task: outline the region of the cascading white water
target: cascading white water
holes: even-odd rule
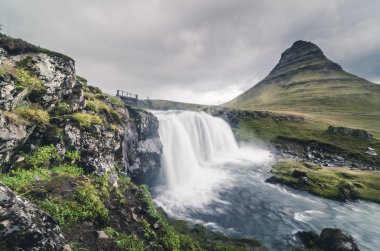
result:
[[[201,171],[202,166],[207,165],[208,162],[215,160],[219,157],[237,151],[238,147],[231,130],[227,123],[221,119],[213,117],[203,112],[170,111],[170,112],[156,114],[160,123],[159,132],[161,140],[164,146],[164,152],[162,158],[162,174],[167,186],[172,189],[179,186],[183,186]]]
[[[156,188],[158,196],[155,199],[156,203],[167,211],[167,213],[177,215],[184,211],[189,207],[193,208],[202,209],[208,204],[213,201],[222,201],[218,194],[222,188],[227,188],[230,183],[232,177],[226,169],[226,163],[233,161],[241,161],[245,159],[254,160],[258,155],[260,160],[268,160],[268,152],[264,151],[257,151],[253,153],[252,149],[240,148],[236,141],[229,125],[223,120],[203,112],[179,111],[168,111],[166,112],[155,112],[160,124],[159,129],[160,137],[164,147],[161,162],[161,186]]]

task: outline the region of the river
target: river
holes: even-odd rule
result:
[[[188,220],[192,222],[202,224],[211,229],[220,231],[231,237],[252,237],[263,242],[273,250],[285,250],[298,245],[294,233],[300,230],[313,230],[319,233],[323,228],[330,227],[340,228],[351,234],[359,244],[361,250],[377,250],[380,246],[380,205],[361,201],[353,203],[343,203],[321,198],[315,196],[278,185],[269,184],[264,181],[270,176],[270,166],[273,160],[269,152],[252,145],[243,145],[236,142],[231,129],[225,121],[202,112],[180,111],[167,111],[165,112],[154,112],[160,123],[159,133],[164,147],[162,158],[162,166],[159,180],[153,188],[153,197],[157,206],[162,207],[167,214],[172,218]]]

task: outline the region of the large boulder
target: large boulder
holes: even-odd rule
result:
[[[324,228],[319,236],[315,232],[311,231],[300,231],[296,233],[296,237],[303,243],[306,248],[328,251],[360,251],[358,245],[351,235],[345,232],[340,229],[334,228]]]
[[[320,235],[318,242],[318,246],[319,246],[327,251],[360,251],[356,242],[350,234],[346,233],[340,229],[332,228],[326,228],[324,229],[323,229]]]
[[[0,250],[54,250],[58,251],[63,250],[69,250],[69,247],[66,245],[65,240],[60,228],[52,217],[22,197],[17,195],[7,187],[0,183]]]

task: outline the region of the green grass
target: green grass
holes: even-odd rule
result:
[[[53,216],[60,226],[66,227],[72,224],[77,224],[85,220],[95,222],[101,225],[105,224],[108,220],[109,213],[102,201],[102,196],[94,184],[91,180],[84,180],[75,189],[74,193],[66,197],[58,196],[50,196],[46,199],[38,202],[41,207]]]
[[[1,65],[0,67],[0,77],[4,77],[6,75],[6,71]]]
[[[274,145],[280,137],[283,137],[304,142],[313,141],[337,147],[337,151],[348,157],[353,157],[357,160],[363,161],[367,163],[375,166],[379,165],[379,160],[378,156],[373,156],[366,153],[368,147],[372,147],[380,154],[380,141],[377,137],[370,141],[365,140],[348,136],[344,136],[334,135],[326,132],[328,125],[324,123],[313,120],[307,118],[303,121],[291,121],[285,120],[279,121],[275,119],[275,114],[267,118],[245,119],[240,121],[238,127],[233,129],[238,140],[253,141],[260,141]]]
[[[210,106],[205,105],[189,103],[172,101],[164,100],[139,100],[138,106],[143,108],[157,110],[192,110],[196,111],[205,109],[206,108]]]
[[[16,73],[15,75],[17,82],[17,86],[26,87],[37,89],[43,89],[44,87],[41,82],[37,77],[30,75],[30,74],[27,70],[23,69],[16,69]]]
[[[341,189],[345,187],[350,186],[358,192],[359,199],[380,203],[380,173],[376,172],[359,170],[352,170],[344,167],[336,168],[322,168],[306,162],[301,162],[290,160],[283,160],[275,164],[272,171],[277,179],[281,181],[281,182],[294,188],[307,191],[315,195],[332,199],[341,200]],[[311,182],[307,184],[302,183],[300,179],[292,176],[294,170],[305,172],[308,178]]]
[[[69,104],[65,102],[58,102],[55,107],[54,110],[55,115],[62,115],[69,114],[71,112],[71,108]]]
[[[104,123],[104,122],[98,115],[94,115],[85,113],[75,113],[70,116],[70,117],[74,122],[78,123],[80,127],[87,128],[88,128],[94,125],[103,125]]]
[[[28,193],[32,189],[33,185],[39,183],[43,181],[51,181],[55,176],[68,177],[77,177],[83,174],[83,170],[73,165],[66,164],[62,164],[50,169],[43,168],[29,169],[21,169],[13,170],[6,174],[0,174],[0,181],[11,188],[13,190],[19,193],[24,195]]]
[[[22,106],[14,109],[13,112],[17,115],[29,121],[31,121],[36,123],[45,125],[49,123],[50,117],[47,111],[41,109],[37,107]]]

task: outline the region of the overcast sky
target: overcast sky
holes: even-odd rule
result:
[[[298,39],[316,42],[330,59],[342,65],[345,70],[375,82],[380,82],[380,0],[286,0],[95,0],[0,0],[0,22],[3,26],[3,32],[49,49],[64,53],[75,59],[77,68],[77,74],[87,78],[91,84],[99,87],[111,94],[120,89],[133,92],[145,97],[211,104],[218,104],[229,100],[251,87],[268,74],[278,61],[281,53]]]

